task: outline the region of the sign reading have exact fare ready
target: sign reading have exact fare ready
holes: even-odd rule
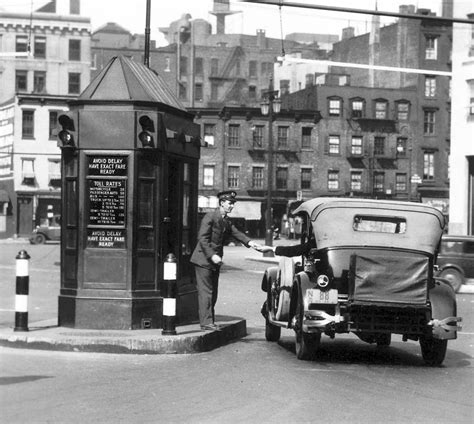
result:
[[[127,165],[127,157],[123,156],[88,156],[88,175],[87,184],[89,203],[89,225],[95,227],[87,229],[87,247],[102,248],[125,248],[125,243],[126,229],[117,227],[125,227],[127,183],[126,177],[128,172]]]

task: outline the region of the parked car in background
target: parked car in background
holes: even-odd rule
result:
[[[441,241],[439,252],[436,263],[439,267],[438,276],[449,281],[449,282],[457,293],[462,285],[469,279],[474,279],[474,236],[448,235],[443,235]]]
[[[59,241],[61,236],[61,215],[55,215],[49,219],[45,219],[42,223],[33,230],[32,234],[29,239],[31,244],[42,244],[48,240],[55,241]]]
[[[447,341],[457,338],[458,322],[455,292],[449,283],[435,275],[435,259],[445,225],[444,215],[436,209],[419,203],[345,198],[316,198],[302,203],[295,211],[303,220],[302,248],[297,251],[303,251],[301,262],[292,257],[282,257],[279,266],[268,267],[263,277],[261,288],[266,294],[266,300],[262,309],[266,322],[265,336],[268,341],[279,341],[281,328],[294,329],[297,359],[317,359],[322,334],[334,339],[337,334],[353,333],[363,341],[389,347],[392,335],[400,335],[403,341],[412,340],[419,342],[423,359],[427,365],[436,366],[443,362],[447,349]]]

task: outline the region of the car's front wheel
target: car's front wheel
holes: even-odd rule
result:
[[[33,238],[33,244],[41,244],[45,243],[46,239],[46,238],[43,234],[39,233],[40,234],[36,234]]]
[[[439,277],[446,279],[450,284],[453,288],[455,292],[458,292],[462,285],[464,281],[464,277],[460,271],[454,268],[447,268],[443,270],[440,272]]]
[[[420,340],[420,345],[423,359],[427,365],[432,366],[437,366],[441,365],[444,360],[446,354],[447,348],[447,340],[437,339],[430,337],[421,337]]]
[[[297,358],[301,360],[310,360],[314,359],[320,344],[321,337],[321,333],[305,333],[303,329],[304,309],[303,302],[299,294],[297,304],[295,317],[293,321],[293,325],[295,333],[295,349]]]

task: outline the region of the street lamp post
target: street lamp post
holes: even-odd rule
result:
[[[267,175],[267,192],[266,203],[265,226],[266,230],[265,237],[265,244],[272,247],[273,241],[272,216],[272,199],[273,177],[273,116],[280,112],[281,105],[281,101],[278,97],[278,90],[274,90],[272,78],[270,82],[269,89],[263,93],[263,100],[261,104],[261,109],[262,115],[268,115],[269,120],[268,127],[268,151],[267,166],[268,170]],[[273,251],[265,252],[263,256],[273,256]]]

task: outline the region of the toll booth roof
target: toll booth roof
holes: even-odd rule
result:
[[[83,92],[79,97],[79,101],[97,100],[112,101],[133,101],[156,102],[168,105],[182,111],[186,111],[185,107],[180,102],[161,76],[151,69],[140,63],[136,62],[129,58],[122,56],[117,56],[112,58],[109,62]]]

